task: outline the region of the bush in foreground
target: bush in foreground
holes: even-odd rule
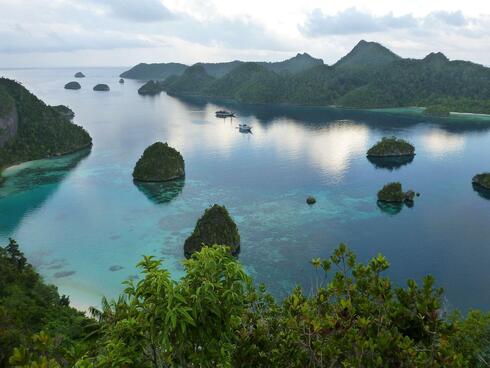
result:
[[[442,307],[442,290],[434,287],[434,278],[427,276],[420,287],[414,280],[409,280],[405,288],[394,286],[384,273],[389,267],[388,261],[380,254],[365,264],[358,262],[354,254],[344,245],[340,245],[329,259],[314,259],[311,264],[321,274],[315,293],[306,296],[298,287],[282,302],[276,302],[261,285],[257,290],[250,279],[225,247],[205,247],[184,263],[186,274],[178,281],[173,280],[158,260],[146,256],[139,265],[143,274],[140,282],[127,281],[125,291],[117,301],[108,302],[104,299],[102,311],[93,311],[98,320],[97,345],[86,351],[85,357],[76,362],[76,367],[435,367],[487,367],[490,356],[490,314],[473,311],[465,318],[456,313],[450,316],[444,315]],[[12,359],[16,366],[35,367],[34,363],[49,359],[60,362],[61,358],[34,355],[32,360],[22,360],[21,350],[17,349]],[[43,340],[49,345],[48,337],[44,335]],[[22,356],[29,357],[29,350]]]

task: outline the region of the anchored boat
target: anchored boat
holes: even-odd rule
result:
[[[215,112],[216,117],[220,118],[235,117],[235,114],[232,112],[224,110],[220,110]]]

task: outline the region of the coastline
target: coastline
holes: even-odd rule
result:
[[[424,114],[426,107],[420,106],[377,107],[370,108],[362,107],[351,107],[335,105],[300,104],[284,102],[247,102],[239,101],[235,99],[227,97],[209,96],[194,94],[178,94],[164,91],[169,97],[180,98],[194,98],[212,102],[219,102],[248,105],[256,105],[265,106],[270,105],[292,107],[313,108],[333,109],[351,111],[363,111],[377,113],[383,113],[397,115],[404,115],[421,117],[425,117],[442,121],[465,121],[486,122],[490,123],[490,114],[475,113],[469,112],[461,112],[451,111],[449,116],[445,117],[436,116],[432,116]]]
[[[40,160],[44,160],[49,159],[56,158],[69,155],[75,153],[79,152],[92,147],[93,143],[91,141],[90,143],[81,147],[77,148],[61,153],[45,157],[43,157],[31,160],[25,161],[16,162],[3,167],[0,167],[0,187],[5,182],[6,178],[3,174],[7,170],[19,165]]]

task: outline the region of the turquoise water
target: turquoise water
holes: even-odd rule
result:
[[[276,296],[283,296],[298,282],[309,291],[315,274],[307,262],[314,257],[327,257],[340,242],[346,242],[363,261],[382,252],[391,262],[390,276],[399,284],[410,277],[418,279],[430,272],[446,290],[447,305],[465,309],[475,307],[488,309],[490,305],[490,195],[474,191],[470,181],[475,172],[490,171],[490,122],[431,119],[423,116],[322,108],[244,105],[197,99],[179,99],[162,94],[153,98],[137,95],[138,82],[127,80],[123,86],[117,83],[121,69],[83,69],[88,78],[79,80],[83,88],[78,91],[63,90],[63,86],[77,70],[67,69],[0,70],[0,74],[20,81],[48,104],[66,104],[76,112],[75,122],[85,127],[94,139],[93,149],[64,157],[19,165],[6,171],[7,181],[0,189],[0,245],[13,236],[47,281],[56,284],[62,293],[70,295],[73,304],[82,308],[98,304],[102,295],[113,297],[122,290],[121,282],[129,277],[137,278],[135,265],[144,253],[160,257],[177,278],[182,273],[183,243],[203,210],[214,203],[225,204],[238,224],[242,240],[240,260],[255,279],[264,282]],[[145,147],[158,140],[167,141],[182,153],[186,162],[186,180],[162,185],[134,185],[131,176],[133,166]],[[413,141],[418,155],[410,162],[369,162],[365,156],[366,150],[384,135],[396,135]],[[413,207],[389,208],[377,206],[376,193],[384,183],[396,180],[421,194]],[[222,108],[235,110],[240,118],[232,120],[215,119],[214,111]],[[241,134],[236,128],[239,121],[253,125],[253,134]],[[112,89],[109,93],[91,91],[96,83],[108,83]],[[307,195],[314,195],[318,202],[311,207],[304,204]]]

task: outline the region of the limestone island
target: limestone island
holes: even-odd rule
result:
[[[108,85],[106,84],[98,84],[92,88],[94,89],[92,90],[97,91],[110,91],[110,89]]]
[[[161,93],[163,90],[163,82],[156,81],[150,80],[138,89],[138,94],[143,95],[155,95]]]
[[[67,154],[92,146],[92,140],[90,136],[83,128],[72,123],[55,108],[47,105],[20,84],[7,78],[0,78],[0,172],[6,167],[24,162]]]
[[[204,214],[197,222],[194,231],[186,240],[184,246],[184,253],[187,258],[191,257],[193,253],[200,251],[203,246],[221,245],[228,246],[232,255],[238,255],[240,248],[240,237],[237,226],[224,206],[214,204],[213,206],[205,210]]]
[[[124,84],[125,82],[123,78],[120,78],[119,82],[120,84]]]
[[[74,77],[79,78],[83,78],[86,76],[81,72],[77,72],[74,76]]]
[[[185,163],[183,157],[178,151],[171,147],[167,143],[157,142],[145,149],[143,154],[136,164],[133,173],[133,178],[135,181],[148,182],[162,182],[185,177]]]
[[[473,177],[472,182],[475,186],[488,190],[490,190],[490,173],[480,173],[482,174],[478,174]]]
[[[66,84],[65,84],[64,88],[66,89],[73,90],[77,90],[81,89],[81,85],[77,82],[76,81],[72,81]]]
[[[65,117],[70,120],[74,118],[75,114],[73,110],[72,110],[68,107],[64,105],[56,105],[58,106],[53,106],[51,107],[61,115]]]
[[[387,157],[410,156],[415,156],[415,148],[413,145],[402,139],[399,139],[395,137],[383,137],[382,140],[377,143],[367,151],[367,157]]]
[[[397,182],[393,182],[385,185],[378,193],[377,196],[379,201],[389,203],[402,203],[404,202],[408,204],[412,204],[416,195],[414,191],[410,190],[406,192],[403,191],[401,183]]]

